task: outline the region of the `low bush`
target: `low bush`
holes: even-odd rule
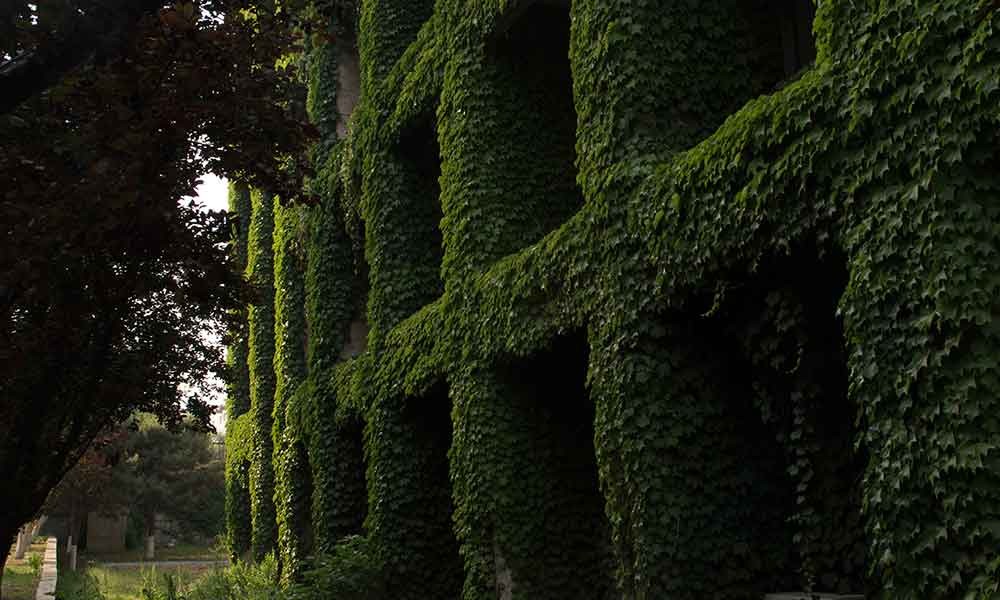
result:
[[[379,565],[371,550],[369,540],[359,536],[352,536],[343,539],[336,546],[332,555],[316,557],[310,568],[305,571],[301,582],[289,587],[286,591],[284,600],[379,600],[386,597]]]
[[[36,578],[39,577],[43,563],[43,556],[38,553],[33,553],[28,556],[27,561],[32,573],[32,577]]]
[[[143,572],[140,600],[384,600],[386,596],[381,569],[371,550],[368,540],[359,536],[351,536],[338,543],[332,555],[322,555],[310,561],[299,582],[284,588],[279,582],[277,562],[272,554],[259,563],[239,562],[226,568],[209,572],[192,582],[186,583],[174,573],[167,573],[150,570]],[[101,580],[88,572],[69,573],[61,583],[57,600],[106,600],[107,596],[101,587]]]
[[[99,580],[91,574],[84,572],[75,572],[67,570],[60,570],[55,599],[60,600],[106,600],[105,596],[102,592]]]
[[[278,572],[276,560],[273,555],[269,555],[258,564],[239,562],[225,569],[213,571],[190,585],[185,591],[179,592],[174,585],[174,596],[162,595],[151,596],[148,600],[279,600],[281,596],[281,588],[278,582]],[[165,594],[169,591],[164,589],[161,594]]]

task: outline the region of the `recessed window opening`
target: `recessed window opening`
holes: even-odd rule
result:
[[[461,595],[463,576],[459,545],[453,531],[453,516],[454,508],[451,491],[449,453],[452,443],[452,428],[451,405],[447,385],[440,382],[420,397],[407,399],[403,412],[406,429],[417,436],[410,450],[409,464],[415,469],[414,475],[420,478],[420,496],[409,509],[406,519],[411,530],[407,533],[423,550],[423,567],[433,567],[426,576],[428,597],[457,598]]]
[[[838,252],[802,245],[785,256],[775,257],[760,264],[756,275],[733,289],[730,303],[715,317],[731,346],[739,348],[753,388],[758,417],[783,449],[787,472],[792,478],[786,519],[796,539],[791,549],[794,556],[788,573],[780,574],[798,579],[801,586],[828,593],[860,593],[865,591],[865,549],[860,486],[866,455],[855,451],[857,406],[849,399],[846,349],[841,320],[836,309],[847,282],[846,260]]]
[[[414,233],[421,232],[416,238],[419,242],[412,249],[412,253],[426,257],[425,265],[434,270],[435,275],[439,278],[442,255],[442,238],[440,227],[442,216],[440,197],[441,156],[437,133],[436,121],[432,115],[425,115],[401,131],[396,151],[405,172],[408,208]]]
[[[440,151],[437,135],[436,120],[431,116],[423,116],[412,125],[401,131],[398,150],[401,156],[413,170],[413,172],[421,186],[428,192],[428,197],[439,206],[441,165]]]
[[[341,440],[340,445],[341,463],[339,467],[339,477],[334,483],[338,501],[334,507],[334,517],[337,521],[336,528],[340,536],[364,533],[364,522],[367,515],[367,489],[365,471],[363,432],[364,426],[360,419],[353,418],[346,420],[338,426],[336,434]]]
[[[772,8],[777,15],[780,23],[785,76],[790,77],[813,62],[816,56],[816,49],[812,31],[812,26],[815,15],[815,7],[812,0],[772,0]]]
[[[811,0],[742,0],[738,6],[741,17],[748,27],[748,44],[743,59],[752,72],[754,93],[767,93],[786,83],[815,61],[816,49],[812,26],[815,15],[815,8]]]
[[[535,534],[545,554],[526,557],[504,556],[504,563],[511,566],[512,574],[497,573],[498,579],[511,579],[515,592],[520,586],[537,591],[547,582],[559,585],[552,597],[601,599],[614,597],[613,562],[610,543],[610,527],[605,515],[603,495],[600,491],[594,446],[594,404],[585,385],[589,358],[589,347],[584,334],[571,334],[555,340],[550,348],[526,358],[515,359],[501,366],[499,372],[515,402],[520,420],[531,439],[532,456],[521,457],[532,466],[526,468],[538,479],[519,483],[530,488],[540,525]]]
[[[299,548],[304,554],[298,558],[303,558],[311,553],[314,545],[314,534],[311,515],[313,491],[313,482],[308,453],[304,443],[297,440],[292,448],[294,465],[293,474],[302,476],[301,480],[293,482],[296,487],[292,500],[296,503],[291,512],[295,519],[291,526],[293,534],[299,538]]]
[[[348,132],[347,125],[359,101],[361,92],[360,59],[355,39],[351,38],[343,38],[337,46],[337,78],[336,105],[338,115],[336,129],[338,139],[344,139]]]
[[[510,156],[512,164],[499,167],[516,170],[520,177],[519,192],[522,196],[525,215],[519,222],[516,218],[511,226],[520,228],[519,246],[509,249],[515,251],[536,241],[560,225],[582,206],[584,197],[576,185],[575,142],[577,117],[574,106],[572,72],[569,58],[570,28],[569,1],[540,1],[524,2],[501,20],[489,48],[490,57],[511,86],[512,104],[509,109],[516,120],[512,125],[510,143],[520,148]]]

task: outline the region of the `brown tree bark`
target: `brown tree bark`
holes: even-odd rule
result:
[[[18,529],[17,525],[11,526],[7,523],[8,519],[3,519],[0,523],[0,545],[3,549],[0,553],[0,600],[3,599],[2,584],[6,561],[8,557],[10,548],[15,539]]]

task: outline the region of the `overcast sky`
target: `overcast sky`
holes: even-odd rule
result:
[[[213,210],[224,210],[228,208],[228,181],[211,174],[206,174],[201,177],[203,183],[196,190],[199,200],[204,204],[206,208]]]
[[[208,210],[226,210],[228,206],[228,181],[211,174],[206,174],[201,177],[203,183],[196,188],[197,198]],[[224,394],[220,394],[210,401],[219,408],[212,420],[218,432],[223,433],[225,429],[225,421],[222,410],[225,400]]]

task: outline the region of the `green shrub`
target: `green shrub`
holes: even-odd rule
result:
[[[269,555],[260,563],[239,562],[227,568],[212,571],[188,585],[183,585],[175,575],[164,573],[159,577],[154,570],[144,572],[141,600],[382,600],[387,598],[381,566],[374,557],[368,540],[358,535],[341,539],[331,555],[322,555],[313,560],[310,567],[303,572],[301,581],[284,589],[279,582],[277,562],[273,555]],[[104,600],[97,581],[93,576],[73,574],[81,579],[81,585],[74,587],[74,595],[60,596],[60,600]]]
[[[58,586],[56,594],[56,600],[105,600],[105,595],[102,593],[99,582],[96,577],[85,572],[72,572],[67,569],[60,572]]]
[[[278,600],[281,596],[281,589],[278,582],[278,568],[274,556],[269,554],[258,565],[240,561],[228,568],[212,572],[192,584],[181,596],[169,597],[164,596],[154,597],[154,600]]]
[[[33,577],[37,578],[40,574],[43,563],[43,558],[41,554],[35,553],[31,553],[28,558],[28,563]]]
[[[332,555],[322,555],[315,559],[311,568],[306,570],[303,574],[301,583],[290,586],[286,592],[284,600],[378,600],[386,597],[381,570],[374,556],[368,539],[360,536],[350,536],[340,541],[335,547]]]

